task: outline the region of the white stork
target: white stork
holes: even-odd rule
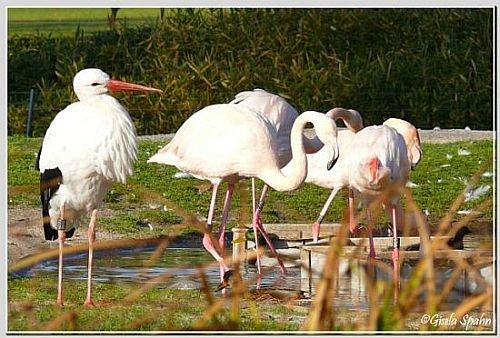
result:
[[[59,266],[57,304],[63,305],[62,289],[63,247],[65,239],[72,237],[82,215],[92,213],[88,231],[89,250],[88,267],[88,286],[85,306],[93,306],[91,287],[93,244],[95,240],[95,232],[97,208],[114,182],[125,182],[128,175],[132,173],[134,163],[137,158],[137,148],[135,127],[128,112],[116,99],[109,95],[109,91],[122,91],[161,92],[160,90],[110,79],[108,75],[99,69],[89,68],[78,72],[74,78],[73,87],[79,101],[71,104],[57,114],[47,130],[36,161],[36,166],[40,173],[40,188],[45,240],[59,240]]]

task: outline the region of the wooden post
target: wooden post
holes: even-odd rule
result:
[[[248,230],[245,228],[240,228],[236,227],[232,229],[233,233],[233,259],[237,259],[238,257],[242,257],[246,252],[246,247],[245,232]],[[244,240],[240,243],[239,240]],[[246,261],[246,256],[245,259]]]

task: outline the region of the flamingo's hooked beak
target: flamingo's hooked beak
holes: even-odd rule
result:
[[[410,166],[411,164],[411,171],[412,169],[413,171],[420,161],[422,156],[422,150],[419,144],[415,142],[412,146],[411,149],[411,161]]]
[[[109,80],[107,83],[106,87],[111,91],[122,91],[143,92],[155,92],[162,93],[161,89],[156,89],[156,88],[139,85],[126,82],[117,80]]]
[[[338,149],[334,149],[334,155],[331,160],[327,163],[327,170],[331,170],[336,163],[338,159],[339,155],[339,152],[338,145],[336,142],[336,148]]]

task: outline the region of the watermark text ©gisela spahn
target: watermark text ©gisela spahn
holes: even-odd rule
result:
[[[427,314],[423,314],[420,320],[421,324],[430,324],[435,327],[454,327],[461,326],[465,331],[474,330],[474,328],[479,327],[493,328],[493,320],[490,314],[485,314],[485,313],[470,315],[471,314],[466,314],[460,318],[457,318],[454,312],[446,316],[438,313],[431,315]]]

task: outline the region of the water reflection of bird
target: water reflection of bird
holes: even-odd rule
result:
[[[302,136],[303,131],[307,123],[312,123],[316,129],[317,135],[330,151],[329,162],[324,166],[331,168],[338,157],[336,142],[336,127],[334,122],[320,113],[309,111],[302,113],[294,122],[291,133],[292,160],[284,167],[280,168],[275,130],[267,118],[246,107],[233,104],[219,104],[208,106],[197,112],[184,122],[170,143],[147,161],[176,166],[180,170],[190,173],[196,178],[209,180],[213,185],[212,195],[203,242],[204,246],[220,264],[221,280],[228,269],[223,259],[224,247],[224,232],[235,184],[243,177],[257,177],[274,189],[280,191],[289,191],[297,189],[303,182],[306,176],[307,162]],[[218,236],[218,249],[214,244],[210,235],[218,187],[222,181],[228,181],[228,186]],[[282,271],[286,271],[281,262]],[[274,255],[278,256],[274,249]]]
[[[268,301],[282,303],[289,303],[301,299],[306,299],[304,291],[284,288],[272,287],[263,287],[265,288],[254,289],[250,289],[246,294],[249,298],[255,301]],[[225,273],[223,277],[223,281],[219,284],[215,291],[218,291],[224,289],[233,287],[233,280],[236,278],[241,278],[241,276],[233,271],[234,270],[230,270]]]
[[[466,226],[460,228],[452,238],[447,241],[447,244],[451,249],[456,250],[462,250],[464,249],[464,245],[463,240],[465,236],[465,235],[470,234],[473,232]],[[406,247],[405,251],[419,251],[420,249],[420,243],[417,243]]]
[[[244,237],[246,241],[250,241],[255,243],[255,233],[249,229],[245,232],[245,233]],[[280,239],[279,236],[273,233],[268,233],[268,235],[269,239],[273,242],[275,242]],[[266,242],[264,237],[260,234],[258,234],[258,244],[261,245],[266,245]]]
[[[57,114],[47,130],[36,161],[36,166],[40,173],[40,187],[45,240],[59,240],[59,268],[57,304],[63,305],[62,290],[63,245],[66,238],[72,237],[81,217],[91,212],[91,218],[88,231],[89,242],[88,285],[85,305],[93,305],[91,292],[93,244],[95,240],[95,233],[97,209],[113,182],[125,182],[128,175],[132,174],[133,164],[137,157],[136,135],[134,125],[126,109],[115,99],[109,95],[109,91],[160,91],[156,89],[110,79],[107,74],[98,69],[84,69],[76,74],[73,83],[74,89],[79,101],[68,106]]]
[[[264,237],[262,235],[258,234],[258,243],[255,242],[255,232],[251,230],[253,229],[249,229],[245,232],[244,237],[245,241],[249,241],[255,243],[255,250],[258,250],[259,245],[260,246],[264,246],[266,245],[266,241]],[[268,236],[270,240],[274,243],[280,239],[279,236],[273,233],[268,233]],[[248,264],[253,265],[257,265],[257,257],[252,257],[254,258],[248,258],[247,260]]]

